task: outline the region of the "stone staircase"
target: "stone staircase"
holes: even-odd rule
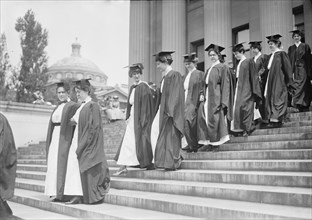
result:
[[[181,170],[171,172],[160,170],[147,171],[134,168],[130,168],[126,176],[112,177],[111,192],[105,196],[105,203],[94,205],[67,205],[49,202],[50,199],[43,195],[46,166],[44,143],[18,149],[18,166],[15,195],[11,201],[45,210],[81,219],[191,219],[199,218],[218,219],[312,219],[312,112],[294,113],[290,115],[290,121],[284,124],[282,128],[256,130],[250,137],[233,137],[230,142],[221,146],[220,152],[207,152],[184,154]],[[119,168],[113,158],[117,148],[117,143],[105,150],[112,174]]]

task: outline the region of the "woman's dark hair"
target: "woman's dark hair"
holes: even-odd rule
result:
[[[161,56],[157,55],[156,57],[156,61],[158,61],[162,63],[169,63],[167,64],[171,65],[173,61],[171,55],[169,56],[165,56],[167,55]]]
[[[249,47],[251,48],[258,49],[260,52],[262,49],[262,48],[261,44],[254,44]]]
[[[212,50],[213,51],[218,55],[218,59],[221,60],[222,60],[222,56],[218,49],[212,48],[211,47],[208,51],[208,56]]]

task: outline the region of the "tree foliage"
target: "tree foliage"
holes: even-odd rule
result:
[[[19,77],[20,84],[17,90],[17,102],[30,102],[34,101],[33,93],[38,90],[44,91],[44,86],[48,79],[45,73],[47,70],[47,55],[45,49],[48,44],[48,34],[47,30],[42,28],[41,24],[37,21],[36,21],[34,12],[32,10],[28,10],[24,16],[17,19],[15,26],[16,31],[20,33],[20,37],[22,50],[21,63],[21,67]]]

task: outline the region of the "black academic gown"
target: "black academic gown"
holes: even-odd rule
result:
[[[134,128],[137,158],[140,164],[141,169],[151,165],[153,158],[153,154],[151,144],[151,128],[155,113],[154,112],[156,98],[154,95],[154,91],[150,88],[148,84],[144,82],[141,82],[137,85],[131,85],[128,98],[127,107],[126,120],[130,117],[131,108],[134,107]],[[134,101],[134,105],[133,106],[129,103],[129,99],[135,87]],[[122,144],[121,144],[118,150],[114,159],[118,161],[119,156]]]
[[[239,68],[239,75],[238,80],[236,86],[233,111],[233,119],[231,127],[231,131],[245,131],[250,132],[254,127],[253,121],[254,113],[254,105],[255,97],[261,97],[261,92],[259,84],[255,84],[255,82],[251,68],[251,63],[250,59],[245,59],[241,64]]]
[[[155,165],[157,168],[174,169],[179,168],[181,161],[180,151],[181,147],[181,139],[183,135],[184,125],[184,100],[183,79],[181,74],[176,71],[172,70],[163,78],[163,86],[161,96],[160,106],[159,113],[159,134],[156,145],[155,154]]]
[[[103,134],[102,121],[101,114],[99,105],[91,100],[83,106],[79,115],[78,128],[78,146],[76,152],[78,160],[81,177],[82,184],[83,198],[83,203],[94,203],[102,200],[107,192],[107,186],[110,181],[109,170],[108,164],[106,158],[104,151],[104,145]]]
[[[6,201],[7,200],[13,197],[14,193],[16,175],[17,161],[17,153],[14,140],[13,134],[10,125],[8,121],[4,115],[0,113],[0,217],[6,217],[11,216],[12,212]]]
[[[312,59],[311,50],[308,44],[300,43],[298,47],[295,45],[290,46],[288,50],[288,54],[294,79],[294,84],[295,90],[292,96],[292,105],[295,107],[309,107],[312,99],[312,90],[310,81],[312,78],[310,74],[312,66]]]
[[[252,71],[252,74],[254,78],[254,84],[259,84],[260,89],[261,93],[260,97],[256,96],[256,97],[260,98],[255,100],[257,102],[257,106],[261,115],[262,118],[264,118],[264,89],[267,77],[268,71],[266,68],[267,63],[268,59],[268,56],[264,54],[261,54],[256,61],[255,63],[254,61],[254,57],[250,59]]]
[[[276,51],[271,66],[268,73],[267,84],[266,82],[267,92],[265,95],[265,115],[264,119],[266,120],[277,121],[281,122],[286,113],[287,107],[288,93],[288,89],[293,86],[292,72],[291,65],[289,59],[287,55],[284,51]],[[268,61],[272,55],[272,54],[268,57]]]
[[[208,84],[206,84],[206,79],[208,75],[209,68],[206,72],[205,79],[205,98],[208,94],[208,100],[201,103],[199,108],[198,115],[198,139],[213,142],[218,142],[223,137],[228,136],[228,128],[227,123],[225,119],[226,117],[230,122],[232,119],[232,112],[234,96],[234,88],[232,76],[229,67],[222,63],[213,66],[209,75]],[[205,115],[205,104],[208,109],[208,116]]]
[[[72,140],[74,132],[75,127],[69,123],[71,118],[72,118],[79,106],[80,105],[72,101],[66,103],[63,109],[62,113],[60,129],[60,135],[58,152],[57,173],[57,191],[56,198],[60,200],[64,200],[64,190],[66,174],[67,167],[68,155]],[[52,136],[54,128],[51,118],[49,123],[46,141],[46,156],[48,159],[48,154]],[[52,117],[53,112],[50,116]],[[54,112],[56,108],[52,111]]]
[[[184,130],[184,134],[189,147],[192,149],[197,149],[198,144],[197,133],[197,110],[198,112],[200,94],[203,94],[204,90],[204,74],[203,72],[196,69],[191,73],[191,74],[188,87],[187,95],[185,103],[185,113]],[[183,82],[184,81],[187,76],[185,74]]]

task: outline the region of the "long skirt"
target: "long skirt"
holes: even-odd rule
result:
[[[59,146],[60,130],[60,126],[55,126],[53,132],[48,154],[47,163],[47,172],[45,182],[45,190],[44,194],[48,196],[56,196],[57,186],[57,170],[58,152]]]
[[[135,108],[131,108],[131,113],[129,119],[128,117],[128,122],[123,140],[121,147],[120,152],[117,163],[119,165],[130,166],[134,166],[139,165],[139,162],[137,158],[136,149],[135,137],[134,128],[134,124],[133,109]]]
[[[78,146],[78,125],[75,130],[74,134],[70,148],[68,158],[67,168],[65,182],[64,191],[64,195],[72,195],[79,196],[83,195],[81,177],[79,167],[79,163],[77,157],[76,150]]]

